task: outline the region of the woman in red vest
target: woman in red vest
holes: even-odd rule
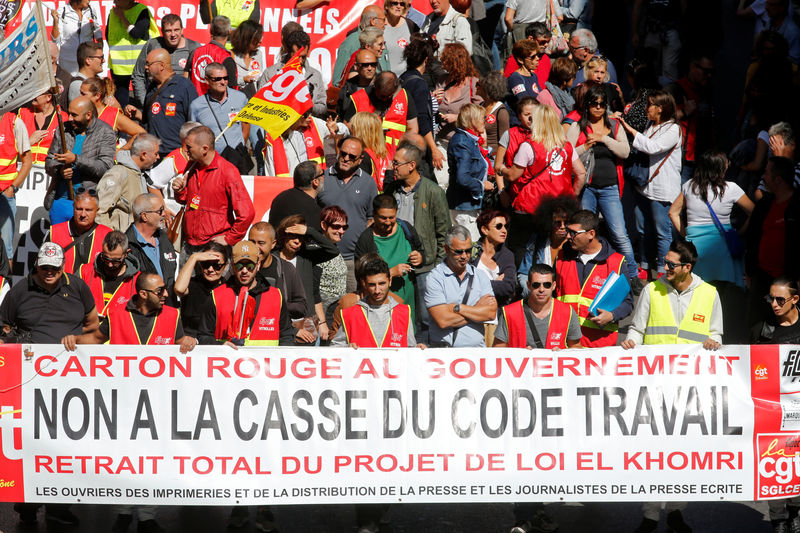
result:
[[[129,150],[136,136],[145,132],[144,128],[125,115],[120,108],[110,105],[105,104],[108,93],[108,88],[107,83],[111,80],[104,80],[97,77],[86,79],[81,85],[80,94],[87,97],[94,103],[99,119],[108,124],[117,134],[118,139],[120,133],[125,134],[128,138],[128,142],[118,149],[123,150]]]

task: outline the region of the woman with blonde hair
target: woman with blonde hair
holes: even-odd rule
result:
[[[457,129],[449,143],[447,153],[448,159],[449,184],[446,194],[453,224],[463,226],[469,229],[473,242],[482,237],[475,222],[482,206],[485,191],[494,190],[494,169],[489,159],[485,135],[485,111],[481,106],[474,104],[466,104],[460,110],[456,121]]]
[[[364,144],[364,150],[369,157],[364,159],[362,167],[367,166],[371,167],[369,171],[376,183],[378,190],[382,191],[386,173],[390,166],[391,157],[387,150],[386,144],[381,121],[376,114],[364,112],[357,112],[350,121],[351,134],[361,139]]]
[[[624,98],[620,87],[615,83],[610,83],[610,74],[608,71],[608,60],[602,56],[593,56],[586,64],[583,71],[585,81],[580,85],[584,85],[587,89],[593,86],[598,85],[602,87],[606,94],[606,98],[609,103],[609,108],[612,112],[623,111],[624,103]]]
[[[112,104],[106,104],[108,96],[111,94],[110,89],[109,80],[105,80],[98,77],[93,77],[83,81],[80,87],[80,94],[89,98],[93,103],[97,111],[98,118],[109,125],[117,134],[118,140],[120,132],[124,134],[128,137],[127,143],[119,148],[121,150],[129,150],[136,136],[145,132],[144,128],[125,115],[119,107]],[[111,99],[116,102],[112,95]]]

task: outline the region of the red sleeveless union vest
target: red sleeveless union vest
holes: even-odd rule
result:
[[[390,163],[390,158],[387,156],[383,158],[378,157],[374,151],[366,147],[364,151],[365,151],[371,159],[373,166],[373,178],[375,181],[379,192],[383,192],[383,186],[385,177],[385,173]]]
[[[616,169],[618,181],[619,195],[622,196],[624,184],[622,161],[620,158],[615,158]],[[587,137],[582,130],[576,142],[576,147],[583,145],[586,141]],[[619,121],[611,119],[614,125],[614,128],[612,134],[615,139],[620,126]],[[587,176],[586,184],[588,185],[591,181],[591,176]],[[592,132],[591,128],[587,123],[587,130],[590,134]]]
[[[560,348],[567,348],[567,337],[572,311],[570,306],[557,300],[553,299],[548,323],[547,337],[544,342],[545,349]],[[519,301],[503,306],[503,313],[508,332],[508,346],[515,348],[527,348],[527,321],[524,314],[523,301]]]
[[[207,65],[214,62],[222,64],[226,59],[231,57],[231,53],[214,43],[208,43],[194,50],[190,74],[190,79],[195,87],[199,96],[203,96],[208,90],[208,85],[205,79],[205,69]],[[235,86],[235,80],[229,80],[229,87]]]
[[[172,160],[174,169],[176,174],[183,174],[189,163],[189,161],[183,153],[180,147],[179,147],[169,153],[165,158],[171,158]]]
[[[405,90],[401,89],[394,97],[383,118],[382,125],[385,135],[386,147],[391,158],[407,128],[408,97]],[[356,112],[362,112],[375,113],[376,109],[372,104],[365,89],[360,89],[354,93],[350,97],[354,105]]]
[[[58,121],[54,112],[50,121],[46,126],[46,135],[37,144],[31,144],[31,150],[33,161],[33,165],[43,166],[56,129],[58,125]],[[19,109],[19,116],[25,125],[29,135],[33,134],[37,129],[33,110],[27,107],[24,107]],[[67,121],[67,114],[62,111],[62,119]]]
[[[95,257],[102,251],[102,242],[106,235],[112,231],[112,229],[102,224],[97,224],[95,228],[91,230],[93,234],[87,238],[90,243],[90,253],[88,259],[90,266],[94,261]],[[69,220],[51,227],[51,241],[65,248],[74,240],[69,231]],[[75,252],[74,246],[64,251],[65,261],[64,271],[68,273],[76,273],[84,263],[76,263],[77,259]]]
[[[135,293],[135,282],[139,275],[139,273],[121,283],[106,303],[105,299],[102,278],[96,273],[93,263],[89,263],[81,266],[79,272],[79,277],[84,280],[89,287],[94,298],[98,314],[103,317],[109,316],[115,312],[121,307],[123,308]]]
[[[348,344],[353,343],[360,347],[369,348],[379,348],[376,335],[368,321],[364,309],[358,304],[342,310],[342,326],[345,330]],[[408,339],[407,335],[410,318],[410,306],[403,304],[398,304],[391,310],[391,319],[386,331],[383,333],[380,347],[392,347],[396,348],[407,347]]]
[[[116,124],[118,117],[122,113],[120,109],[112,106],[107,106],[103,110],[98,116],[98,118],[107,124],[115,131],[117,131]]]
[[[563,260],[560,256],[556,266],[557,274],[556,289],[557,299],[570,305],[578,314],[583,336],[580,343],[586,347],[616,346],[618,325],[612,321],[602,329],[589,320],[589,307],[605,281],[613,271],[622,276],[621,269],[624,256],[614,251],[605,261],[594,265],[583,286],[580,286],[577,270],[577,264],[575,260]]]
[[[165,305],[155,317],[149,334],[146,339],[140,339],[130,309],[121,309],[109,316],[109,344],[116,345],[170,345],[176,342],[175,336],[179,317],[178,309]]]
[[[14,126],[17,115],[10,111],[4,114],[0,120],[0,191],[4,191],[13,184],[14,179],[18,176],[17,164],[18,160],[18,153],[15,139]]]
[[[307,160],[317,162],[324,171],[326,167],[322,137],[317,125],[316,121],[312,119],[310,126],[302,131],[304,142],[306,148]],[[283,139],[280,136],[277,143],[268,133],[265,140],[272,148],[272,155],[274,172],[276,177],[290,177],[294,174],[290,172]],[[267,159],[266,144],[263,150],[264,159]]]
[[[246,287],[239,288],[238,299],[234,290],[227,285],[221,285],[212,291],[212,300],[216,308],[217,319],[214,337],[218,340],[230,340],[234,338],[245,338],[245,345],[278,345],[280,334],[280,315],[282,303],[282,296],[279,289],[271,287],[260,295],[258,306],[256,310],[256,299],[250,295]]]
[[[574,195],[572,184],[572,156],[573,150],[571,144],[567,143],[563,146],[547,152],[541,144],[527,140],[534,149],[534,163],[526,169],[525,173],[510,185],[514,197],[512,205],[517,211],[533,214],[543,198],[547,196]]]

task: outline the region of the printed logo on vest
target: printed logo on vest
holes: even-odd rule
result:
[[[153,343],[157,345],[167,345],[172,343],[172,339],[169,337],[158,336],[153,339]]]
[[[198,58],[194,65],[193,72],[193,77],[201,83],[205,84],[205,69],[207,65],[213,62],[213,59],[210,55],[206,54]]]
[[[705,322],[706,316],[701,314],[696,313],[694,314],[693,315],[692,320],[696,322]]]
[[[155,115],[159,114],[161,110],[161,106],[159,102],[154,102],[151,107],[151,115]]]
[[[491,115],[491,114],[486,117],[486,123],[489,124],[494,124],[496,121],[496,119],[495,115]]]
[[[402,334],[398,333],[391,333],[390,343],[394,345],[400,345],[401,342],[403,337]]]
[[[399,114],[403,113],[404,106],[402,102],[396,102],[394,106],[394,110]]]
[[[275,322],[275,318],[271,318],[261,317],[259,320],[259,326],[266,327],[273,326]]]

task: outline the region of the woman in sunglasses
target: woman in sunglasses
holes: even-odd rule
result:
[[[174,286],[175,293],[181,298],[181,314],[185,333],[196,338],[199,332],[201,318],[208,306],[213,289],[223,283],[225,275],[228,271],[229,255],[229,247],[210,241],[198,252],[192,254],[181,269],[175,281]]]
[[[343,255],[339,254],[329,260],[318,263],[320,270],[319,288],[321,302],[326,324],[332,324],[333,312],[341,297],[346,294],[346,280],[347,268]],[[320,224],[324,236],[334,243],[339,243],[348,227],[346,213],[340,206],[327,206],[320,211]]]

